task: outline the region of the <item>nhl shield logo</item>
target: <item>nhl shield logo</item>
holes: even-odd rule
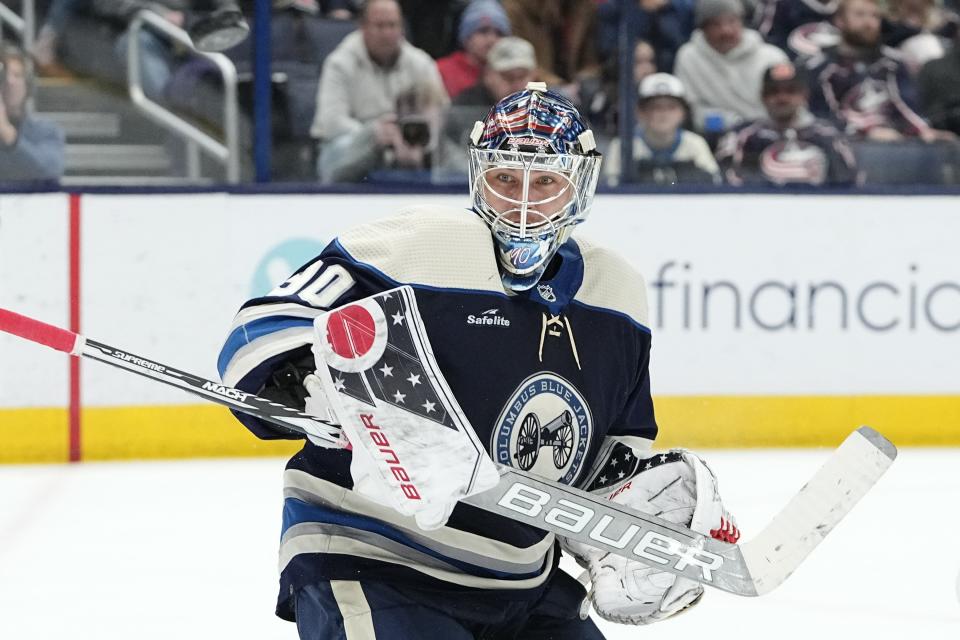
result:
[[[577,479],[590,444],[593,431],[592,414],[580,391],[562,377],[548,372],[540,372],[525,379],[511,395],[496,423],[491,450],[497,463],[519,468],[550,480],[571,484]]]
[[[537,290],[540,295],[545,301],[550,302],[555,302],[557,298],[555,294],[551,285],[547,284],[537,284]]]

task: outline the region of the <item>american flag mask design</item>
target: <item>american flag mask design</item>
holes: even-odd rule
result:
[[[471,137],[470,158],[470,183],[474,209],[489,226],[494,238],[503,282],[506,287],[519,291],[529,289],[537,282],[556,251],[569,237],[575,225],[583,221],[590,209],[597,182],[601,157],[596,151],[592,135],[571,103],[560,95],[547,91],[542,84],[505,98],[492,109],[485,122],[476,123]]]

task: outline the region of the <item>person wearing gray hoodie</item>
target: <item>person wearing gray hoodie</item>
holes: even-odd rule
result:
[[[695,10],[696,29],[689,42],[678,50],[675,66],[675,74],[687,88],[695,128],[705,132],[717,134],[727,130],[744,120],[758,119],[765,114],[761,96],[761,82],[764,71],[772,65],[787,61],[787,55],[776,46],[765,43],[758,32],[743,27],[744,8],[740,0],[698,0]]]

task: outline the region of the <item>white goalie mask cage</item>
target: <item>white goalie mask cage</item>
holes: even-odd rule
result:
[[[590,211],[599,176],[601,156],[501,149],[484,149],[471,146],[470,151],[469,178],[473,207],[490,228],[494,237],[503,283],[509,289],[520,291],[533,287],[543,273],[552,257],[569,237],[575,226],[584,220]]]

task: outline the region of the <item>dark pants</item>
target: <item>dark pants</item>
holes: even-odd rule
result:
[[[576,613],[584,590],[570,576],[558,571],[540,600],[511,602],[499,607],[493,619],[482,619],[485,615],[481,602],[474,608],[463,602],[453,604],[440,594],[429,594],[376,582],[333,581],[305,587],[296,594],[296,613],[298,633],[302,640],[604,640],[602,634],[591,620],[581,621]],[[483,600],[483,595],[474,597],[478,602]]]

